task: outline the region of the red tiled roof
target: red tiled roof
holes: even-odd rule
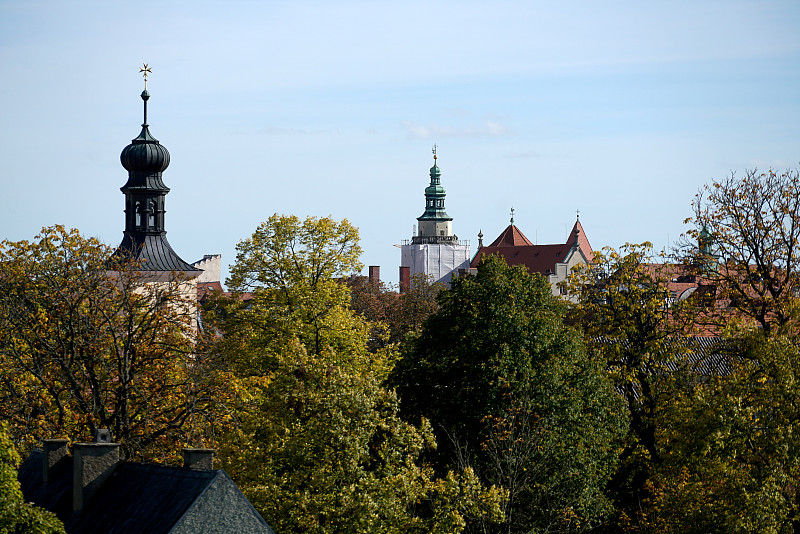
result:
[[[564,244],[556,245],[499,246],[481,247],[471,263],[471,267],[477,267],[482,256],[495,254],[504,258],[509,265],[525,265],[530,273],[537,273],[548,274],[554,272],[556,262],[563,262],[572,246]]]
[[[205,282],[197,284],[197,298],[198,302],[204,302],[208,296],[214,293],[220,293],[230,298],[234,293],[230,292],[224,291],[220,281],[216,282]],[[239,298],[243,301],[247,301],[253,299],[253,294],[249,292],[240,294]]]
[[[534,244],[524,236],[518,228],[511,223],[489,247],[522,246],[533,246]]]
[[[205,282],[197,284],[197,300],[202,303],[206,296],[213,292],[224,292],[220,281],[215,282]]]
[[[476,268],[482,256],[495,254],[504,258],[509,265],[525,265],[530,273],[537,273],[548,274],[554,272],[556,263],[563,263],[573,246],[579,248],[588,261],[592,261],[593,251],[579,221],[577,220],[565,244],[535,245],[513,224],[508,226],[492,244],[486,247],[481,247],[472,261],[470,267]]]

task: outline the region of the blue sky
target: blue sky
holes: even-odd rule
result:
[[[455,233],[476,247],[479,229],[490,242],[508,223],[510,207],[516,208],[515,222],[530,239],[542,243],[563,242],[578,210],[593,248],[650,240],[660,249],[679,237],[693,197],[702,185],[735,169],[799,167],[800,151],[800,4],[795,1],[668,1],[345,2],[319,1],[138,2],[0,0],[3,124],[0,134],[0,175],[3,185],[0,239],[31,239],[43,225],[64,224],[116,246],[122,239],[124,172],[118,154],[139,132],[141,120],[141,63],[151,64],[149,116],[151,131],[169,150],[173,160],[165,172],[168,239],[186,261],[221,252],[225,265],[235,260],[235,244],[273,213],[345,217],[361,229],[364,265],[380,265],[385,280],[396,283],[400,241],[408,238],[423,209],[432,145],[436,142]]]

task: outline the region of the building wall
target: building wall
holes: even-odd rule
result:
[[[204,271],[194,280],[198,283],[219,282],[221,275],[221,255],[218,254],[214,255],[205,255],[202,259],[190,264],[194,267]]]
[[[551,286],[552,295],[562,295],[561,291],[558,286],[559,283],[566,280],[574,266],[589,263],[578,248],[572,251],[563,263],[556,263],[555,266],[554,273],[548,274],[548,280]]]
[[[457,275],[458,269],[468,269],[470,260],[470,245],[442,244],[408,244],[401,246],[401,266],[410,267],[410,275],[421,274],[431,277],[433,281],[448,284],[451,279],[454,271]]]
[[[418,236],[452,236],[452,221],[444,221],[424,220],[418,222]]]

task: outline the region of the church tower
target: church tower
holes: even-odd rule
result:
[[[417,234],[410,241],[404,240],[401,249],[401,269],[408,266],[410,275],[423,274],[431,278],[436,282],[449,283],[454,272],[469,267],[470,253],[469,244],[460,244],[458,238],[452,231],[452,218],[445,212],[445,189],[441,184],[441,171],[437,163],[436,144],[433,148],[434,165],[430,170],[430,184],[425,189],[425,212],[417,218],[418,224]]]
[[[452,217],[448,216],[445,210],[445,200],[446,192],[441,183],[441,171],[437,164],[436,148],[434,145],[434,165],[430,170],[430,185],[425,190],[426,207],[424,212],[418,219],[418,235],[412,237],[412,244],[418,244],[429,243],[434,244],[458,242],[458,238],[452,234]]]
[[[145,88],[141,95],[144,105],[144,119],[141,132],[122,152],[120,158],[122,166],[128,171],[128,182],[120,189],[125,197],[125,227],[123,240],[113,255],[117,257],[123,256],[140,262],[139,270],[144,271],[173,272],[182,272],[192,276],[202,272],[178,256],[167,241],[165,226],[165,197],[170,190],[162,181],[162,174],[170,162],[169,152],[149,131],[147,115],[147,106],[150,95],[146,88],[147,76],[150,70],[146,63],[140,71],[144,73]]]

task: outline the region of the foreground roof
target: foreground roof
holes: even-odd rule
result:
[[[170,533],[187,532],[274,533],[223,470],[198,470],[181,467],[120,461],[114,472],[79,514],[72,513],[73,457],[67,457],[57,471],[52,472],[47,483],[43,482],[43,451],[36,450],[20,466],[18,477],[25,500],[54,512],[62,520],[68,533]]]

